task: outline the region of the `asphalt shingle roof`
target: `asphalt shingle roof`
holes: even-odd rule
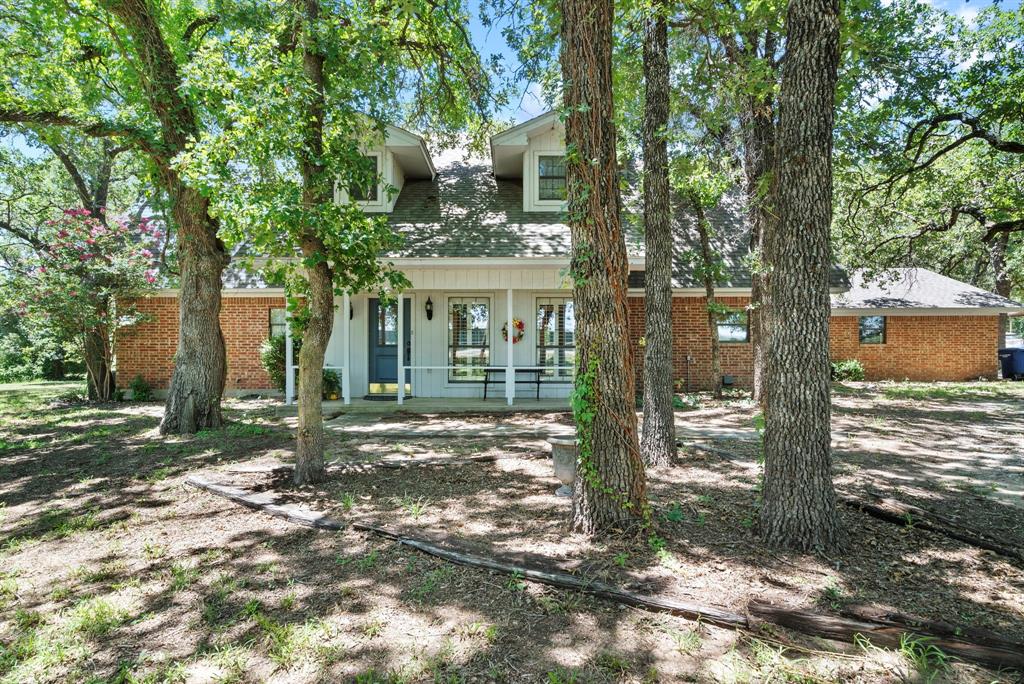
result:
[[[526,258],[531,257],[567,257],[570,249],[569,229],[559,212],[524,212],[521,181],[493,178],[488,164],[481,162],[453,162],[439,170],[435,180],[409,180],[403,187],[389,219],[391,226],[405,238],[404,246],[384,256],[397,258],[438,257]],[[642,237],[635,233],[627,236],[627,247],[631,255],[642,255]]]
[[[439,169],[435,179],[410,179],[404,184],[393,210],[387,217],[392,228],[404,238],[404,245],[382,256],[390,258],[538,258],[543,257],[568,258],[570,251],[570,232],[561,212],[523,212],[522,184],[520,179],[495,179],[487,161],[450,161]],[[724,278],[717,283],[717,287],[750,288],[751,278],[746,262],[749,234],[742,193],[726,194],[720,205],[705,212],[712,228],[712,246],[724,261]],[[694,276],[693,259],[701,248],[695,219],[682,202],[675,200],[673,227],[675,238],[673,261],[673,288],[702,288],[703,284]],[[642,212],[633,192],[622,217],[628,255],[641,258],[644,253]],[[229,267],[224,276],[224,286],[230,290],[267,287],[258,272],[250,272],[241,267]],[[847,284],[844,272],[836,266],[832,273],[832,287],[841,288]],[[628,285],[633,288],[643,288],[644,272],[632,271]],[[240,251],[233,256],[245,256]]]
[[[494,179],[488,162],[454,161],[439,169],[435,180],[411,180],[405,184],[389,217],[390,225],[405,238],[404,246],[384,256],[396,258],[464,257],[497,258],[568,257],[570,250],[570,232],[560,212],[523,212],[521,180]],[[723,257],[725,276],[718,287],[749,288],[751,283],[750,272],[745,263],[748,250],[749,234],[742,196],[739,192],[727,195],[719,206],[706,212],[713,231],[712,247]],[[674,212],[674,232],[676,239],[673,262],[673,286],[677,288],[703,287],[694,276],[689,255],[701,247],[694,217],[677,201]],[[629,256],[642,256],[645,250],[641,215],[635,211],[624,215],[623,225]],[[831,277],[833,287],[843,287],[847,283],[841,269],[835,268]],[[632,272],[630,278],[630,287],[643,287],[643,272]]]
[[[850,274],[851,287],[846,293],[831,295],[832,308],[851,309],[956,309],[989,308],[1016,310],[1024,308],[1021,304],[976,287],[923,268],[907,268],[889,269],[879,274],[877,278],[869,279],[863,269]]]

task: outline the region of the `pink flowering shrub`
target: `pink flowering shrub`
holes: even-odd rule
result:
[[[48,221],[40,235],[45,243],[26,261],[22,274],[15,282],[16,311],[53,330],[66,339],[81,339],[90,381],[100,379],[92,377],[98,364],[109,370],[112,359],[113,339],[119,329],[138,322],[140,317],[128,301],[156,287],[158,278],[157,261],[154,255],[163,237],[162,231],[148,219],[133,221],[112,218],[102,221],[85,209],[67,209],[59,219]]]

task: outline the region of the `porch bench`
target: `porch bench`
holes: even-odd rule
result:
[[[535,385],[536,391],[536,399],[539,400],[539,396],[543,371],[538,369],[527,369],[513,368],[515,385],[522,384]],[[488,386],[491,384],[505,384],[506,381],[505,376],[507,372],[507,367],[485,367],[483,383],[484,387],[483,399],[487,400]],[[532,375],[532,378],[519,380],[521,374],[528,376]],[[499,380],[492,377],[495,374],[501,374],[502,378]]]

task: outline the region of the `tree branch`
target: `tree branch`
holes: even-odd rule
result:
[[[141,149],[154,156],[162,156],[155,144],[142,130],[105,121],[86,121],[55,111],[29,111],[0,108],[0,123],[53,126],[72,128],[90,137],[101,138],[124,137]]]
[[[220,16],[216,14],[212,14],[194,19],[185,29],[182,39],[182,43],[189,44],[195,32],[199,29],[205,26],[212,26],[220,21]]]

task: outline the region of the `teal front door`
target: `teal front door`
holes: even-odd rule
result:
[[[399,349],[403,350],[404,364],[408,366],[411,362],[411,300],[406,298],[403,303],[404,342],[399,346],[398,333],[398,307],[396,302],[384,305],[376,298],[369,300],[368,345],[370,393],[397,393],[397,364]],[[406,371],[406,383],[409,383],[410,372]]]

